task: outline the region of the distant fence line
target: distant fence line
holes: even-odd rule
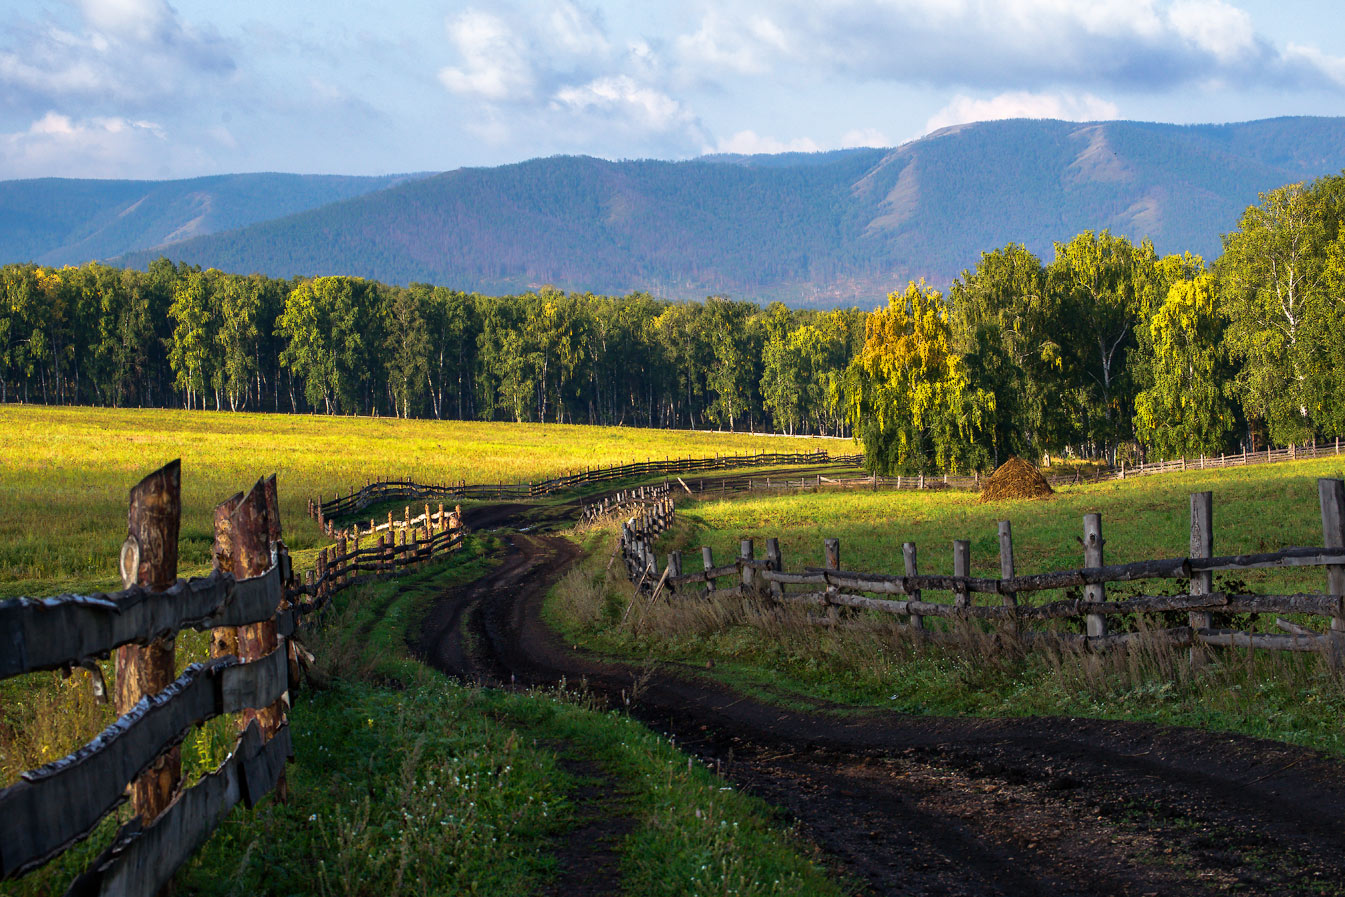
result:
[[[546,481],[508,484],[484,484],[450,483],[422,484],[407,480],[387,480],[371,482],[353,492],[324,501],[321,496],[309,502],[309,514],[325,531],[327,519],[350,516],[371,506],[390,501],[411,501],[467,499],[522,499],[545,496],[592,483],[600,483],[651,475],[677,475],[691,472],[793,464],[817,464],[822,463],[855,464],[862,463],[863,455],[830,456],[826,450],[807,453],[748,453],[716,456],[712,458],[666,459],[587,469]]]
[[[1195,493],[1190,498],[1190,556],[1114,565],[1104,564],[1101,514],[1086,514],[1083,519],[1083,568],[1023,576],[1016,574],[1010,521],[999,522],[1000,578],[970,577],[970,541],[953,542],[952,575],[919,574],[916,543],[903,543],[904,576],[843,570],[838,539],[824,540],[824,565],[786,573],[778,539],[768,539],[764,559],[755,558],[753,540],[741,540],[739,558],[716,566],[710,547],[701,549],[703,570],[684,574],[682,552],[670,552],[660,575],[653,539],[671,524],[676,515],[671,496],[648,503],[622,525],[619,548],[638,593],[650,592],[649,604],[663,593],[685,596],[737,595],[837,609],[849,607],[904,616],[913,632],[925,633],[927,616],[965,622],[982,621],[1030,643],[1064,645],[1097,651],[1141,639],[1155,639],[1174,646],[1216,646],[1295,651],[1337,650],[1345,632],[1345,480],[1320,479],[1318,487],[1325,546],[1225,557],[1213,556],[1212,492]],[[1213,591],[1214,572],[1305,566],[1326,567],[1326,592],[1310,594],[1248,594]],[[1276,620],[1285,634],[1237,631],[1213,627],[1213,613],[1286,613],[1330,618],[1328,631],[1316,632],[1286,620]],[[1189,625],[1149,631],[1111,633],[1107,622],[1110,616],[1184,610]],[[1145,595],[1109,602],[1105,585],[1147,579],[1188,580],[1188,595]],[[1035,606],[1019,604],[1019,597],[1035,591],[1083,588],[1082,596]],[[1027,631],[1028,624],[1072,618],[1081,620],[1084,634]],[[929,601],[925,591],[951,592],[952,602]],[[995,595],[998,606],[975,605],[973,595]],[[728,578],[729,585],[717,588],[717,581]],[[788,591],[798,587],[812,587],[806,592]]]

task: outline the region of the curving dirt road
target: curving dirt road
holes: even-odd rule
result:
[[[438,669],[470,680],[523,686],[585,679],[592,690],[616,702],[636,690],[633,714],[721,768],[727,779],[783,809],[864,893],[902,895],[1026,895],[1345,894],[1345,764],[1308,750],[1235,736],[1147,725],[1064,719],[948,719],[873,713],[860,715],[786,710],[742,696],[688,668],[665,664],[642,670],[589,655],[565,644],[539,618],[545,593],[579,554],[573,542],[556,536],[513,533],[503,563],[482,579],[442,595],[426,622],[418,649]],[[510,523],[512,511],[481,509],[476,520]]]

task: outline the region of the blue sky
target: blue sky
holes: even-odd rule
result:
[[[11,0],[0,14],[0,178],[52,176],[159,178],[246,171],[372,174],[500,164],[543,155],[581,153],[610,158],[684,158],[717,151],[764,152],[898,144],[945,125],[998,117],[1119,118],[1176,122],[1224,122],[1287,115],[1345,115],[1345,18],[1338,3],[1295,0],[736,0],[642,3],[512,0],[484,3],[332,0],[328,3],[180,0]]]

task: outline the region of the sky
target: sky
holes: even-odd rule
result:
[[[517,0],[469,3],[332,0],[319,4],[254,0],[8,0],[0,12],[0,179],[41,177],[168,178],[255,171],[381,175],[502,164],[556,154],[678,159],[719,152],[751,153],[898,145],[944,126],[994,118],[1128,119],[1188,123],[1240,121],[1284,115],[1345,115],[1345,18],[1338,0],[728,0],[641,3]]]

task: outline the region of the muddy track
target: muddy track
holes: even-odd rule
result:
[[[1345,764],[1307,750],[1241,737],[1141,724],[1051,718],[988,720],[793,711],[761,703],[675,664],[641,668],[602,660],[568,646],[540,620],[545,593],[578,556],[573,542],[552,535],[510,534],[503,563],[482,579],[442,595],[427,621],[418,648],[434,667],[469,680],[520,686],[581,680],[616,704],[637,691],[632,713],[718,766],[731,781],[782,809],[864,893],[904,895],[1010,895],[1345,894]]]

